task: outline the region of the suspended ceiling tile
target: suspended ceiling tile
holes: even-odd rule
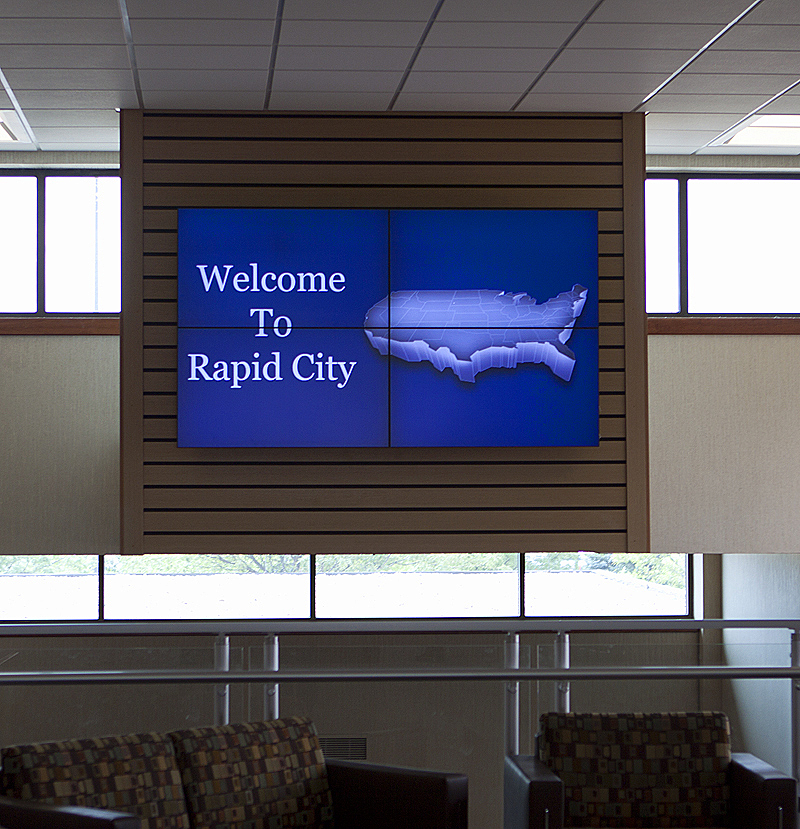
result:
[[[390,2],[377,2],[377,0],[347,0],[347,2],[331,2],[331,0],[291,0],[284,6],[284,20],[383,20],[428,21],[436,7],[436,0],[394,0]]]
[[[243,91],[264,90],[267,82],[267,69],[257,70],[141,70],[140,75],[142,91],[153,92],[170,90],[175,91],[183,90],[190,91]]]
[[[416,47],[423,33],[425,25],[423,22],[368,21],[331,21],[287,20],[282,23],[280,38],[281,45],[292,46],[376,47]]]
[[[427,46],[436,47],[456,46],[467,49],[501,45],[505,48],[559,48],[574,29],[574,25],[570,23],[490,22],[485,23],[471,22],[441,22],[437,20],[432,27],[425,42]]]
[[[35,129],[42,126],[50,127],[93,128],[107,127],[119,130],[119,114],[113,109],[101,109],[95,110],[83,109],[79,110],[61,109],[25,109],[25,115],[31,126]]]
[[[270,46],[228,46],[212,45],[208,46],[166,45],[140,46],[136,48],[136,61],[139,70],[167,69],[186,70],[194,69],[211,70],[228,70],[234,67],[238,70],[249,70],[266,69],[269,65],[271,50]]]
[[[769,2],[762,2],[742,21],[742,25],[759,24],[789,24],[800,25],[800,4],[795,0],[769,0]]]
[[[82,142],[78,140],[74,142],[40,143],[40,147],[42,151],[63,152],[114,152],[119,150],[119,141],[113,142]]]
[[[663,23],[655,24],[625,23],[596,23],[588,22],[577,34],[569,46],[576,48],[645,49],[669,49],[697,51],[719,32],[719,27],[712,25],[700,25]]]
[[[40,144],[59,144],[79,142],[87,142],[109,144],[118,143],[118,130],[110,128],[101,128],[83,127],[79,128],[69,127],[40,127],[35,130],[36,137]]]
[[[509,71],[538,73],[553,55],[553,49],[501,48],[485,48],[463,49],[455,47],[434,47],[422,46],[414,65],[414,70],[427,71]]]
[[[723,95],[704,94],[690,95],[671,94],[668,86],[666,91],[659,94],[647,102],[646,109],[650,112],[722,113],[739,114],[746,114],[764,103],[764,95]]]
[[[250,19],[274,19],[277,11],[277,0],[214,0],[141,0],[127,0],[127,7],[130,18],[172,18],[178,20],[185,20],[193,18],[205,18],[216,19],[227,18]]]
[[[64,0],[38,0],[34,3],[29,0],[3,0],[2,7],[2,18],[27,17],[82,18],[93,18],[104,17],[119,19],[119,5],[117,0],[80,0],[80,2],[64,2]]]
[[[759,114],[800,114],[800,94],[787,93],[759,111]]]
[[[670,145],[647,144],[646,149],[646,153],[649,155],[691,155],[696,151],[692,146],[678,147]]]
[[[90,69],[67,69],[63,70],[49,69],[11,69],[4,73],[15,94],[25,90],[69,89],[74,90],[134,90],[132,72],[128,69],[115,70],[107,69],[102,70]]]
[[[299,110],[372,111],[385,111],[391,102],[392,94],[386,93],[361,93],[357,92],[332,94],[323,92],[285,92],[277,91],[270,96],[269,111],[291,110],[295,111]]]
[[[677,131],[661,130],[648,130],[647,135],[647,147],[656,144],[662,146],[672,146],[676,147],[685,146],[690,146],[696,148],[702,146],[715,139],[719,134],[717,130],[697,131],[681,130]]]
[[[135,92],[128,90],[67,90],[21,90],[17,95],[18,100],[24,112],[29,108],[41,110],[52,107],[58,109],[88,109],[92,110],[122,108],[138,109],[138,102]]]
[[[113,19],[87,19],[44,18],[40,19],[9,18],[3,19],[0,28],[0,44],[34,45],[45,44],[66,44],[70,45],[89,44],[124,44],[123,28],[118,17]]]
[[[484,0],[446,0],[436,20],[443,21],[509,21],[564,22],[579,23],[588,13],[597,0],[560,0],[556,3],[529,2],[531,0],[495,0],[491,3]]]
[[[493,94],[453,93],[424,93],[420,92],[410,93],[402,92],[393,109],[405,111],[461,111],[470,112],[477,111],[500,112],[508,112],[515,101],[516,95]]]
[[[13,103],[4,89],[0,88],[0,109],[13,109],[14,107]]]
[[[715,147],[707,147],[697,151],[697,155],[741,155],[745,153],[749,155],[775,155],[779,156],[790,155],[795,155],[800,153],[800,148],[765,146],[719,146]]]
[[[718,41],[720,48],[736,50],[779,50],[796,51],[800,40],[800,25],[783,24],[773,25],[747,25],[743,24],[734,27]]]
[[[684,113],[679,114],[671,113],[651,113],[646,116],[646,123],[648,134],[652,130],[677,132],[684,130],[689,132],[702,131],[711,131],[722,132],[737,122],[738,117],[730,114]]]
[[[11,69],[42,68],[65,69],[87,68],[96,69],[120,69],[129,67],[128,53],[125,45],[40,45],[33,48],[26,46],[5,45],[0,47],[0,65],[5,70]]]
[[[184,89],[175,90],[163,89],[143,91],[144,104],[147,109],[163,109],[226,110],[239,109],[244,110],[263,109],[266,83],[261,90],[223,89],[214,89],[210,90],[194,89],[190,90]]]
[[[530,84],[534,76],[529,73],[499,72],[422,72],[414,71],[410,75],[403,89],[404,93],[481,94],[507,94],[519,97]]]
[[[634,72],[661,73],[665,79],[686,62],[695,53],[690,50],[658,49],[632,49],[622,48],[618,49],[596,48],[587,49],[567,47],[559,56],[551,67],[556,71],[591,72]]]
[[[312,47],[290,47],[280,46],[277,52],[276,68],[287,71],[302,70],[359,70],[380,71],[405,70],[415,50],[411,47],[395,48],[365,47],[332,47],[324,50]]]
[[[518,108],[518,111],[556,112],[560,111],[573,112],[624,112],[631,111],[641,100],[640,94],[596,94],[574,93],[540,93],[537,86],[530,94],[526,96]]]
[[[800,49],[792,51],[751,50],[753,51],[719,49],[713,47],[704,53],[685,70],[686,74],[704,73],[724,75],[729,74],[780,74],[800,76]]]
[[[637,0],[605,0],[591,18],[591,23],[693,23],[715,25],[720,29],[733,20],[746,9],[753,0],[714,0],[714,2],[698,2],[698,0]]]
[[[185,45],[198,46],[220,44],[228,44],[232,46],[262,46],[272,44],[274,25],[273,19],[245,20],[168,20],[138,19],[131,21],[131,31],[136,48],[143,45]]]
[[[329,71],[296,71],[292,72],[276,72],[273,80],[272,93],[287,92],[382,93],[393,94],[403,76],[403,72]]]
[[[670,94],[711,94],[757,94],[766,99],[778,93],[797,80],[797,76],[773,75],[749,75],[741,74],[721,76],[717,74],[681,74],[666,87],[666,91]]]
[[[662,74],[615,73],[595,73],[589,74],[569,72],[559,72],[550,70],[544,75],[534,88],[537,93],[542,93],[611,94],[631,94],[638,97],[637,102],[656,88],[663,80]]]

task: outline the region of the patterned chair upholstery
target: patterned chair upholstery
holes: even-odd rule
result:
[[[464,775],[324,759],[313,723],[302,716],[272,721],[192,729],[164,734],[154,733],[64,741],[0,749],[0,825],[9,829],[295,829],[333,829],[336,813],[336,829],[409,829],[467,829],[467,781]]]
[[[749,755],[731,754],[729,722],[725,714],[712,712],[611,714],[548,713],[541,716],[537,757],[514,757],[506,759],[506,828],[586,829],[593,827],[640,829],[717,829],[721,827],[791,829],[796,827],[797,797],[795,781]]]

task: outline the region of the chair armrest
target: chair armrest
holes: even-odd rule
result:
[[[504,829],[562,829],[564,821],[564,788],[562,780],[543,763],[533,756],[512,755],[505,758],[504,783]]]
[[[7,829],[140,829],[140,819],[134,815],[102,809],[70,806],[55,806],[34,802],[0,797],[0,824]]]
[[[467,828],[468,783],[466,775],[462,774],[402,768],[326,758],[328,778],[333,800],[333,812],[336,829],[461,829]]]
[[[728,782],[730,790],[730,807],[731,829],[796,829],[798,805],[797,783],[791,776],[783,773],[751,754],[734,752],[728,771]]]

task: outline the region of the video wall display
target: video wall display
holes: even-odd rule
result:
[[[574,210],[208,209],[180,209],[178,229],[178,445],[182,447],[359,447],[590,446],[598,444],[598,323],[597,212]]]

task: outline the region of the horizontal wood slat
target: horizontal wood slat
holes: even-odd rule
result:
[[[625,487],[576,487],[510,487],[506,486],[449,488],[418,486],[399,487],[395,486],[362,486],[345,487],[204,487],[149,488],[145,490],[145,510],[225,509],[236,510],[256,510],[297,509],[299,505],[308,510],[347,509],[426,509],[432,502],[449,509],[477,508],[551,509],[560,508],[624,507],[626,502]]]
[[[394,163],[403,165],[437,163],[442,165],[499,163],[508,164],[551,164],[614,165],[619,169],[622,154],[620,142],[562,141],[477,141],[419,142],[386,139],[379,141],[358,141],[356,161],[365,164]],[[354,160],[353,141],[289,141],[277,139],[249,140],[162,140],[147,140],[144,145],[145,176],[151,181],[180,181],[185,179],[173,178],[179,166],[191,169],[195,164],[218,163],[228,168],[278,162],[305,163],[352,164]],[[198,172],[192,171],[193,180],[199,180]],[[186,158],[203,160],[186,162]]]
[[[258,114],[250,113],[211,115],[200,113],[160,113],[148,112],[145,116],[145,145],[149,139],[179,138],[183,140],[219,138],[229,140],[241,139],[318,140],[323,133],[327,140],[353,142],[356,150],[360,142],[377,140],[406,141],[523,141],[622,141],[622,129],[619,117],[612,114],[503,114],[450,115],[441,113],[403,114],[361,114],[311,113]]]
[[[466,471],[463,464],[428,463],[422,468],[408,464],[364,463],[332,463],[325,465],[334,472],[333,479],[337,487],[393,487],[414,486],[464,488],[465,471],[469,472],[470,487],[572,487],[625,485],[625,464],[615,463],[573,464],[563,463],[490,463],[474,464]],[[297,487],[312,488],[320,485],[320,464],[273,462],[257,464],[216,463],[212,464],[149,464],[144,467],[144,486],[154,488],[179,487]]]
[[[605,187],[621,184],[619,167],[615,165],[586,165],[481,164],[459,165],[431,164],[319,164],[307,162],[287,164],[218,164],[202,163],[171,166],[153,165],[149,170],[148,184],[152,187],[165,185],[175,187],[202,181],[204,186],[252,186],[257,185],[280,186],[315,186],[324,180],[327,186],[353,186],[364,185],[373,187],[422,186],[430,187],[453,186],[465,187],[506,186],[546,187],[559,186]]]
[[[599,510],[578,509],[568,510],[463,510],[457,509],[427,510],[421,509],[403,510],[379,509],[380,532],[460,532],[473,527],[484,532],[510,532],[553,531],[562,526],[568,516],[571,531],[611,530],[624,531],[626,523],[625,510],[611,508]],[[145,533],[161,532],[178,533],[264,533],[287,532],[312,528],[319,533],[376,532],[376,511],[322,509],[318,510],[283,510],[223,511],[219,510],[144,512]]]
[[[489,552],[513,550],[537,552],[591,550],[599,552],[618,552],[626,548],[626,534],[622,532],[518,532],[506,531],[484,532],[466,532],[462,531],[447,533],[405,532],[380,536],[374,533],[355,534],[351,532],[338,534],[307,532],[226,535],[144,534],[142,552],[146,554],[286,554],[288,550],[293,554],[328,554],[385,552],[390,547],[392,552],[410,553]]]
[[[307,186],[287,185],[275,188],[256,184],[237,188],[220,185],[207,185],[202,181],[195,186],[145,185],[143,196],[144,207],[174,207],[193,208],[210,206],[225,208],[277,207],[362,208],[366,207],[405,208],[412,206],[447,209],[454,208],[597,209],[622,209],[622,195],[618,187],[546,187],[486,186],[478,188],[467,186],[418,187],[353,184],[349,186]]]
[[[142,173],[141,304],[136,311],[144,318],[138,334],[143,364],[139,394],[144,415],[137,420],[142,459],[139,480],[143,530],[139,553],[311,553],[595,550],[613,552],[627,549],[627,467],[626,308],[622,119],[615,114],[241,113],[144,112],[137,164]],[[600,444],[596,447],[372,449],[222,449],[177,447],[177,209],[187,207],[278,207],[598,210]]]

